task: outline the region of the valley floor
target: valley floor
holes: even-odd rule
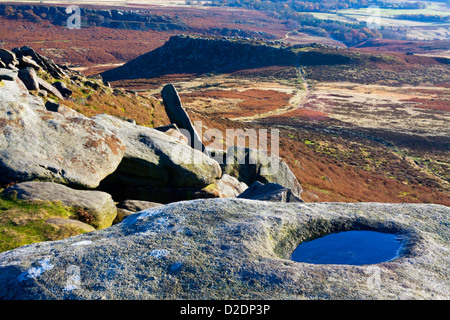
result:
[[[278,128],[281,132],[281,155],[290,166],[304,188],[303,198],[307,201],[365,201],[388,202],[425,202],[450,204],[448,130],[450,89],[445,87],[414,86],[410,85],[396,86],[339,82],[306,81],[293,69],[271,67],[212,76],[181,75],[177,77],[146,80],[126,80],[115,84],[139,90],[141,95],[149,95],[159,98],[157,81],[171,81],[177,87],[184,105],[193,119],[200,121],[207,128],[217,128],[224,132],[228,128]]]

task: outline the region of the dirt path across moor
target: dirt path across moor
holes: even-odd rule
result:
[[[303,107],[303,105],[307,102],[310,95],[310,91],[307,83],[303,76],[303,71],[299,68],[297,68],[297,73],[302,86],[290,100],[288,106],[274,110],[250,116],[231,118],[231,120],[243,122],[250,122],[255,120],[272,116],[280,115]]]

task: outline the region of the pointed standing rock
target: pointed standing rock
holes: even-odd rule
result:
[[[190,136],[190,143],[191,147],[204,153],[207,154],[206,149],[202,142],[201,138],[196,131],[188,115],[182,106],[181,101],[177,92],[173,84],[169,84],[163,87],[161,94],[166,112],[171,122],[176,124],[179,128],[187,130]]]

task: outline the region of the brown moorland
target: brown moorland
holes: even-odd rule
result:
[[[0,46],[9,49],[26,45],[61,64],[68,64],[75,67],[89,67],[82,70],[84,74],[89,75],[98,73],[114,67],[114,64],[121,63],[131,60],[164,44],[172,35],[179,34],[180,30],[155,31],[151,30],[145,31],[107,28],[103,27],[84,27],[80,29],[69,29],[65,27],[52,25],[49,21],[43,20],[40,24],[21,19],[9,19],[5,17],[0,17]],[[275,17],[261,11],[237,10],[228,8],[196,7],[169,7],[149,5],[140,5],[131,7],[136,10],[150,10],[154,14],[162,16],[169,15],[178,17],[183,25],[188,27],[182,33],[189,34],[215,34],[220,35],[225,32],[248,32],[262,38],[283,39],[289,30]],[[81,8],[108,9],[108,6],[81,4]],[[43,4],[33,3],[33,5],[54,6],[62,6],[57,4]],[[115,9],[130,10],[130,7],[114,6]]]
[[[2,48],[11,49],[15,47],[29,46],[41,54],[50,58],[60,64],[67,64],[73,67],[90,67],[100,64],[111,64],[122,63],[161,46],[173,33],[165,32],[126,30],[99,27],[93,28],[70,29],[58,26],[53,26],[44,20],[42,24],[32,23],[25,20],[13,20],[0,17],[0,38],[2,42]],[[86,74],[93,74],[82,70]]]
[[[292,95],[274,90],[249,89],[244,91],[228,90],[215,90],[201,91],[189,93],[181,93],[180,97],[185,103],[191,105],[201,103],[208,105],[212,100],[220,100],[216,105],[216,115],[226,117],[239,117],[252,116],[256,114],[263,113],[281,108],[287,105]],[[226,101],[231,101],[231,102],[227,105]]]
[[[420,41],[402,40],[380,39],[373,39],[375,40],[370,40],[356,46],[354,47],[362,50],[383,52],[396,52],[420,55],[450,57],[450,40],[436,40]]]
[[[302,199],[308,202],[354,202],[435,203],[450,205],[450,199],[448,191],[444,189],[429,176],[419,172],[409,163],[378,142],[359,138],[355,135],[345,134],[330,134],[316,129],[321,126],[319,122],[306,118],[305,122],[309,125],[298,126],[296,130],[280,128],[280,139],[279,154],[290,167],[303,187]],[[224,118],[198,112],[194,110],[187,110],[193,121],[201,121],[206,128],[220,129],[224,137],[227,129],[268,129],[263,120],[259,123],[241,123]],[[273,125],[274,117],[265,120]],[[270,129],[267,144],[270,151]],[[277,124],[282,124],[276,119]],[[321,128],[327,128],[326,124]]]
[[[290,166],[304,188],[303,199],[307,201],[335,201],[420,202],[450,205],[450,196],[444,180],[448,177],[448,152],[445,148],[445,141],[437,141],[442,150],[433,149],[433,140],[415,138],[399,133],[354,127],[330,117],[331,113],[318,109],[316,101],[312,101],[301,108],[285,114],[262,119],[257,123],[233,121],[227,118],[241,116],[242,109],[223,114],[188,107],[188,112],[193,120],[201,120],[206,127],[219,129],[225,134],[225,129],[260,128],[277,128],[281,130],[280,145],[280,155]],[[124,30],[104,28],[85,28],[75,30],[18,20],[7,20],[0,17],[0,37],[5,48],[10,48],[28,45],[60,63],[96,68],[83,71],[90,74],[132,59],[161,45],[174,33],[169,31],[163,32]],[[443,88],[448,87],[448,72],[443,72],[447,67],[428,57],[408,56],[396,53],[384,55],[378,53],[380,57],[369,60],[365,66],[339,65],[320,65],[304,68],[314,97],[316,84],[348,81],[353,84],[379,84],[395,86],[429,84]],[[114,84],[132,90],[139,89],[143,95],[126,93],[113,96],[109,93],[82,91],[75,92],[73,104],[66,102],[69,106],[89,116],[105,112],[123,117],[134,118],[140,124],[154,126],[169,124],[157,94],[149,98],[145,91],[150,89],[154,90],[169,82],[188,81],[199,75],[168,75],[157,79],[136,80]],[[197,9],[185,10],[180,8],[177,14],[194,29],[188,32],[206,32],[212,28],[245,28],[252,31],[261,30],[283,39],[287,31],[280,21],[265,14],[231,9],[222,15],[221,11]],[[232,95],[233,99],[249,105],[258,113],[258,108],[266,108],[265,104],[259,105],[255,96],[235,90],[222,93],[217,90],[208,90],[217,97],[208,96],[205,90],[192,96],[184,95],[183,100],[195,102],[194,96],[213,101]],[[260,78],[271,78],[285,79],[281,69],[237,70],[232,76],[240,80],[256,81]],[[430,103],[430,99],[413,97],[406,103],[416,103],[418,107],[430,111],[447,112],[448,100],[441,95],[437,104]],[[348,50],[350,55],[374,57],[370,50]],[[276,96],[280,104],[286,103],[288,94],[277,91]],[[173,12],[172,8],[154,8],[163,14]],[[336,93],[335,98],[352,98],[350,94]],[[330,98],[316,96],[317,101],[330,102]],[[365,104],[360,103],[348,107],[355,110]]]

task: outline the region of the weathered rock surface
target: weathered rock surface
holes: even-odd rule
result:
[[[187,137],[183,134],[175,123],[171,123],[171,124],[165,126],[153,128],[156,130],[163,132],[168,135],[176,139],[177,140],[186,144],[189,144],[189,141]]]
[[[68,76],[61,67],[52,60],[41,55],[31,48],[27,46],[24,46],[20,48],[15,48],[12,50],[18,58],[19,57],[27,56],[46,72],[50,73],[53,77],[57,79],[61,79]]]
[[[47,111],[41,99],[29,94],[26,88],[20,80],[14,81],[5,81],[0,92],[0,183],[19,182],[34,180],[51,181],[81,188],[94,188],[98,186],[101,180],[114,171],[121,161],[125,151],[125,147],[117,137],[104,127],[89,118],[83,117],[65,117],[59,113]]]
[[[65,100],[63,96],[58,89],[53,86],[42,79],[38,77],[37,78],[39,86],[39,89],[44,90],[61,100]]]
[[[35,70],[33,68],[27,67],[28,68],[21,69],[19,70],[18,75],[29,91],[30,90],[39,90],[40,87],[38,77]]]
[[[270,183],[264,184],[258,181],[249,186],[244,192],[237,196],[238,198],[256,200],[266,201],[283,202],[304,202],[299,197],[293,194],[292,190],[284,187],[276,183]]]
[[[116,205],[118,209],[119,208],[125,209],[133,212],[137,212],[156,207],[165,205],[163,204],[154,202],[138,200],[125,200],[120,202]]]
[[[91,232],[96,230],[94,227],[86,223],[76,220],[62,218],[58,218],[54,217],[56,218],[50,218],[45,221],[46,224],[49,224],[55,226],[62,226],[68,228],[77,230],[81,230],[83,232]]]
[[[19,60],[18,58],[19,65],[18,63],[18,68],[21,69],[25,68],[30,67],[36,70],[37,71],[43,69],[29,56],[20,56]]]
[[[227,198],[231,198],[236,197],[244,192],[248,187],[245,183],[241,182],[235,178],[227,174],[223,174],[223,176],[216,183],[221,193],[222,197]]]
[[[3,63],[8,69],[17,70],[17,67],[16,67],[19,63],[14,52],[1,48],[0,49],[0,59]]]
[[[18,76],[18,73],[19,72],[4,68],[0,68],[0,80],[10,81],[14,81],[16,80]]]
[[[60,202],[65,206],[81,208],[93,216],[93,221],[91,225],[98,229],[102,229],[111,226],[112,222],[115,218],[117,213],[116,207],[111,196],[105,192],[85,190],[75,190],[59,184],[50,182],[35,182],[33,181],[20,183],[7,188],[4,193],[8,195],[15,195],[18,199],[29,200],[56,201]]]
[[[181,101],[177,92],[173,84],[169,84],[163,87],[161,94],[167,115],[172,123],[176,124],[180,128],[186,130],[186,135],[189,141],[189,145],[193,148],[202,152],[205,152],[206,150],[201,138],[196,131],[187,113],[182,106]]]
[[[66,117],[84,117],[82,114],[64,105],[58,103],[49,99],[45,102],[45,106],[48,111],[57,112]]]
[[[279,203],[238,199],[209,199],[175,203],[141,212],[128,217],[123,222],[106,229],[92,232],[59,241],[38,243],[0,253],[0,299],[395,299],[448,299],[450,293],[448,284],[450,244],[449,220],[450,208],[441,205],[357,203],[353,204],[337,203],[308,204],[304,203]],[[297,245],[304,240],[334,232],[359,229],[373,230],[401,234],[403,247],[397,259],[373,265],[317,265],[290,261],[290,255]],[[70,281],[67,269],[76,266],[80,272],[78,281]]]
[[[31,110],[45,110],[42,99],[34,96],[29,93],[26,87],[22,81],[18,77],[18,71],[13,71],[7,70],[7,71],[16,75],[8,80],[4,79],[0,92],[0,108],[2,116],[0,118],[1,120],[6,114],[10,117],[14,115],[13,111],[8,109],[10,107],[17,107],[24,104],[30,107]],[[0,69],[2,71],[7,69]]]
[[[289,167],[281,158],[274,156],[270,156],[265,152],[255,149],[233,146],[228,149],[225,156],[225,162],[222,166],[223,173],[228,174],[249,185],[257,181],[264,183],[277,183],[287,188],[291,189],[294,194],[299,197],[302,191],[302,189],[297,179]]]
[[[69,97],[73,94],[72,90],[68,89],[65,83],[64,83],[60,81],[56,81],[53,85],[61,94],[64,98],[68,98]]]
[[[120,222],[125,218],[137,212],[152,208],[163,206],[164,204],[154,202],[138,200],[125,200],[116,204],[117,210],[117,216],[115,222],[114,220],[114,224]]]
[[[158,194],[174,194],[174,188],[202,188],[212,183],[221,176],[221,169],[218,163],[204,154],[177,140],[155,129],[135,125],[112,116],[102,114],[91,118],[106,127],[124,142],[126,146],[126,152],[122,161],[116,171],[102,182],[102,186],[107,187],[107,192],[111,192],[116,200],[132,199],[163,202],[158,199]],[[134,191],[127,190],[128,187],[136,190]],[[141,195],[138,198],[132,195]],[[112,189],[117,188],[117,193]],[[161,195],[162,198],[167,198]]]

